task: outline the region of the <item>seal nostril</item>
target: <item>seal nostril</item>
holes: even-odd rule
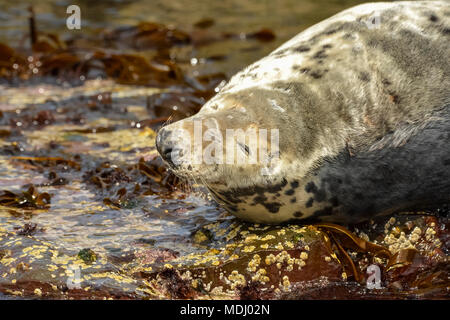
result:
[[[164,150],[162,155],[164,159],[168,160],[169,161],[171,160],[172,154],[173,149],[170,147]]]
[[[169,140],[168,138],[170,135],[171,131],[169,131],[163,128],[161,128],[158,133],[156,139],[156,147],[158,151],[163,158],[165,158],[166,154],[169,153],[169,157],[172,149],[172,148],[167,146]],[[169,150],[171,151],[166,151]]]
[[[156,139],[156,147],[158,151],[161,156],[172,168],[176,168],[177,166],[175,163],[174,158],[178,157],[182,153],[176,148],[174,149],[174,140],[172,136],[172,131],[165,128],[161,128],[158,132]],[[178,153],[175,156],[173,153],[174,150]]]

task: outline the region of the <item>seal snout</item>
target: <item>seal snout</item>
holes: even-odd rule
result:
[[[173,157],[174,144],[171,138],[172,134],[172,130],[165,128],[167,127],[162,127],[158,132],[156,139],[156,147],[159,153],[164,160],[172,167],[176,167],[175,163],[173,162],[172,155]]]
[[[156,147],[162,158],[174,169],[181,171],[185,170],[192,171],[193,165],[199,165],[200,167],[205,165],[204,161],[209,164],[208,160],[203,159],[204,144],[209,145],[215,143],[214,138],[218,133],[218,125],[215,119],[200,117],[195,118],[189,118],[167,125],[159,130],[156,139]]]

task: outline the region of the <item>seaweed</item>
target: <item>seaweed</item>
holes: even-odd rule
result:
[[[45,192],[39,193],[34,186],[30,186],[27,190],[20,193],[16,193],[11,191],[5,190],[1,191],[0,196],[0,206],[19,208],[38,209],[48,209],[50,204],[51,195]]]
[[[126,209],[130,209],[136,206],[136,204],[135,195],[127,195],[127,190],[124,188],[120,188],[117,192],[115,199],[105,198],[103,199],[103,203],[116,210],[124,208]]]
[[[153,22],[142,22],[134,26],[122,27],[111,30],[103,30],[97,37],[61,40],[57,34],[44,32],[38,30],[35,17],[31,7],[30,26],[31,56],[26,52],[19,52],[4,44],[0,44],[0,77],[7,79],[19,78],[25,80],[37,76],[44,77],[49,76],[75,83],[89,79],[100,77],[109,77],[122,84],[157,86],[190,85],[180,65],[171,55],[170,50],[175,47],[190,45],[199,46],[229,39],[241,40],[246,39],[255,39],[262,42],[270,42],[276,38],[274,33],[270,29],[264,28],[255,32],[243,33],[214,33],[200,36],[196,30],[204,30],[215,24],[213,19],[203,19],[194,25],[196,29],[189,33],[173,27]],[[226,55],[212,55],[204,61],[217,61],[226,59]],[[140,55],[137,51],[155,51],[152,55]],[[124,53],[118,53],[117,49],[122,51],[129,50],[134,52]]]
[[[177,271],[173,269],[164,269],[159,275],[160,279],[164,281],[164,285],[169,295],[173,299],[192,299],[196,297],[197,293],[192,287],[189,282],[189,281],[182,279]]]
[[[194,27],[198,28],[203,29],[209,28],[215,24],[215,21],[213,19],[209,18],[205,18],[200,20],[195,23],[194,22]]]
[[[319,223],[314,225],[325,232],[330,238],[325,238],[325,242],[330,249],[330,252],[336,252],[341,258],[340,260],[345,268],[347,269],[357,282],[362,282],[364,279],[363,273],[361,272],[347,252],[347,249],[355,250],[366,254],[370,254],[375,257],[383,257],[389,259],[393,256],[388,249],[384,247],[358,237],[349,230],[341,226],[330,223]]]
[[[35,223],[27,223],[20,227],[16,227],[16,231],[18,235],[29,236],[33,235],[38,232],[42,232],[46,230],[43,228],[38,228],[37,224]]]
[[[104,162],[99,165],[93,170],[86,172],[83,176],[85,183],[101,190],[100,196],[107,194],[108,196],[102,198],[102,203],[115,210],[134,208],[139,202],[139,197],[156,194],[161,196],[166,194],[170,197],[171,192],[176,191],[180,183],[178,178],[166,168],[159,156],[149,161],[145,161],[142,157],[136,164],[123,167],[119,167],[108,162]]]
[[[78,257],[86,263],[89,264],[95,262],[97,259],[97,255],[94,251],[89,248],[85,248],[85,249],[80,250],[77,255]]]
[[[42,157],[22,156],[15,156],[10,158],[12,159],[10,160],[23,161],[27,162],[33,165],[37,165],[45,167],[53,167],[59,165],[63,165],[65,169],[69,167],[76,170],[80,170],[80,165],[78,162],[60,157]]]

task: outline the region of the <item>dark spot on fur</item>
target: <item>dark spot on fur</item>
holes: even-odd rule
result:
[[[313,193],[314,195],[314,200],[318,202],[321,202],[325,200],[326,198],[326,194],[325,189],[318,189],[316,185],[312,181],[308,183],[307,183],[305,187],[305,191],[309,193]]]
[[[308,68],[304,68],[300,69],[300,72],[305,73],[309,73],[310,71],[310,69]]]
[[[243,201],[239,199],[240,195],[240,194],[234,191],[227,191],[223,192],[213,193],[217,196],[220,195],[220,199],[226,199],[227,202],[232,203],[242,203]]]
[[[359,77],[359,79],[366,82],[370,81],[370,74],[366,72],[360,72]]]
[[[307,52],[311,50],[311,48],[307,46],[303,45],[301,45],[292,49],[294,50],[292,51],[297,52]]]
[[[321,189],[317,190],[317,192],[315,192],[314,200],[318,202],[321,202],[325,200],[326,198],[326,194],[325,190]]]
[[[329,27],[324,31],[314,36],[310,39],[308,40],[312,43],[316,43],[318,39],[328,36],[337,32],[343,29],[344,28],[344,24],[342,23],[335,23]]]
[[[278,51],[273,54],[274,55],[280,57],[284,55],[289,49],[287,48],[288,49],[283,49]]]
[[[390,94],[389,96],[389,100],[394,103],[397,104],[401,101],[400,100],[399,96],[392,92],[388,93]]]
[[[338,31],[337,27],[336,29],[332,29],[324,32],[326,35],[330,35],[336,33]]]
[[[308,182],[305,187],[305,191],[309,193],[316,193],[318,189],[317,188],[314,182],[310,181],[312,182]]]
[[[437,22],[439,20],[437,16],[433,14],[431,14],[429,18],[429,20],[433,22]]]
[[[313,57],[315,59],[324,59],[328,56],[325,54],[325,50],[320,50],[314,54]]]
[[[229,205],[233,205],[232,203],[220,195],[216,192],[214,190],[210,189],[210,191],[218,200],[219,201],[223,202],[224,203]]]
[[[261,66],[258,64],[256,65],[255,65],[250,68],[249,68],[248,72],[251,72],[259,68]]]
[[[326,44],[322,46],[322,48],[327,49],[332,48],[332,45],[330,44]]]
[[[284,179],[278,184],[267,186],[256,186],[245,188],[234,189],[223,191],[219,191],[220,195],[230,203],[243,203],[248,197],[255,196],[251,205],[262,204],[260,205],[266,206],[266,202],[268,199],[265,193],[270,193],[279,195],[279,193],[288,183],[286,179]]]
[[[387,86],[391,85],[391,82],[389,80],[385,79],[383,79],[382,82],[382,84]]]
[[[377,40],[373,39],[369,39],[367,42],[367,46],[373,48],[377,48],[379,44],[379,42]]]
[[[291,190],[287,190],[285,193],[285,195],[292,195],[296,192],[295,191],[294,189],[289,189]]]
[[[287,184],[287,180],[283,178],[282,182],[278,184],[269,186],[267,188],[267,192],[270,193],[275,193],[281,191]]]
[[[353,38],[353,34],[351,33],[347,33],[343,35],[342,38],[345,39],[349,39]]]
[[[303,215],[303,213],[299,211],[296,212],[295,211],[293,215],[296,217],[302,217]]]
[[[290,184],[293,189],[298,188],[299,184],[300,183],[296,180],[295,180],[290,183]]]
[[[252,205],[261,204],[268,200],[269,199],[265,196],[263,195],[260,195],[256,196],[253,200],[253,201]]]
[[[292,203],[296,203],[297,201],[296,197],[294,197],[289,201]]]
[[[318,79],[322,77],[322,74],[318,73],[320,72],[314,71],[309,74],[315,79]]]
[[[264,203],[262,204],[269,212],[274,213],[278,213],[281,206],[281,203],[275,202],[271,202],[273,203]]]
[[[314,199],[313,201],[313,198],[311,198],[306,202],[305,206],[308,208],[312,207]]]

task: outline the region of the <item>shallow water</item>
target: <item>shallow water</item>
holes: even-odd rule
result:
[[[65,12],[68,5],[73,3],[69,0],[44,0],[32,2],[41,31],[58,32],[63,38],[72,37],[74,33],[96,33],[100,29],[118,27],[124,25],[133,25],[141,21],[152,21],[179,27],[182,30],[191,30],[194,23],[206,18],[213,19],[215,24],[210,27],[211,31],[244,33],[266,28],[273,30],[276,34],[277,38],[273,41],[262,46],[251,43],[230,41],[221,41],[202,48],[197,52],[193,52],[193,56],[205,56],[217,54],[227,54],[229,59],[208,66],[210,73],[214,70],[224,71],[231,75],[252,62],[264,56],[284,42],[306,28],[342,10],[364,2],[356,0],[235,0],[213,1],[208,0],[188,1],[167,0],[137,1],[77,1],[81,9],[82,31],[70,31],[66,29],[65,20],[67,16]],[[29,31],[27,22],[29,1],[4,1],[0,2],[0,42],[20,45],[28,41],[23,37]]]

